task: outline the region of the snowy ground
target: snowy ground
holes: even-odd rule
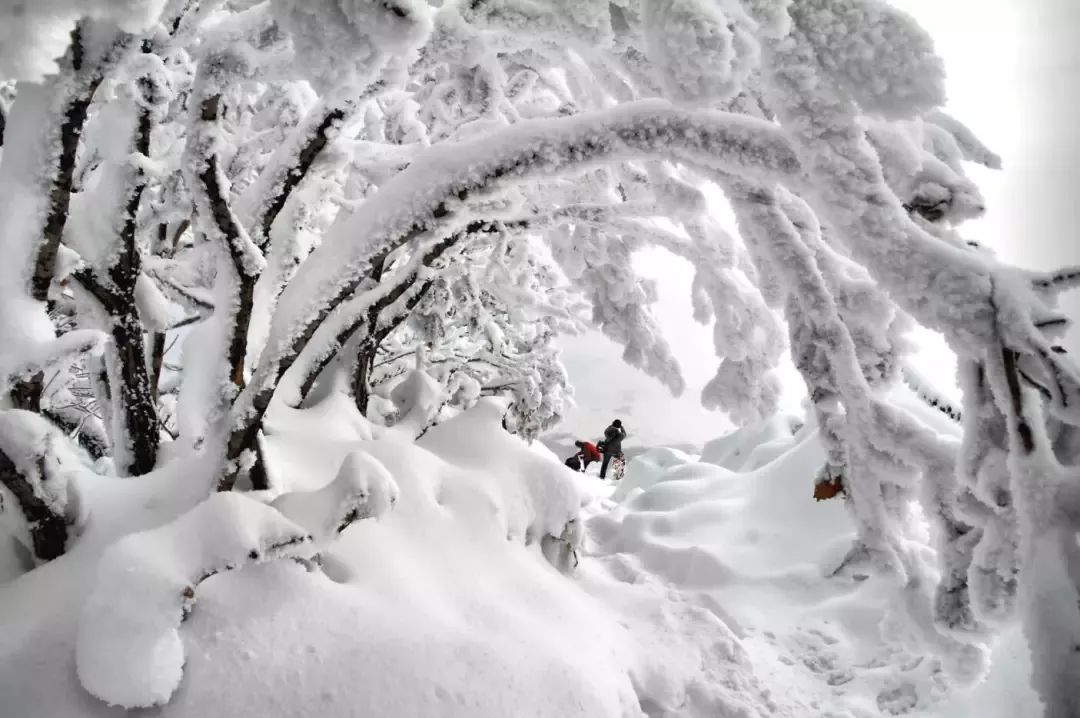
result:
[[[900,714],[955,718],[1037,716],[1025,678],[1025,654],[1018,635],[1007,634],[998,649],[992,679],[970,694],[953,693],[931,659],[887,647],[879,630],[886,615],[888,587],[855,565],[835,573],[850,544],[852,528],[841,502],[813,502],[811,478],[823,459],[812,426],[791,434],[792,422],[782,416],[705,445],[700,455],[657,447],[636,456],[619,486],[571,472],[539,442],[529,447],[501,430],[499,406],[488,402],[432,430],[415,444],[391,433],[377,438],[341,397],[304,412],[278,410],[268,428],[275,479],[294,490],[316,490],[332,479],[346,456],[358,451],[384,466],[400,491],[395,508],[381,520],[356,522],[324,556],[324,571],[312,573],[291,560],[266,562],[211,577],[198,587],[193,612],[180,626],[184,675],[169,704],[148,714],[168,717],[246,716],[790,716],[855,717]],[[77,630],[103,618],[81,614],[103,552],[122,533],[159,526],[197,502],[184,469],[121,482],[90,475],[79,480],[104,508],[90,518],[74,552],[0,587],[0,692],[4,717],[122,716],[82,690],[75,665]],[[104,588],[141,606],[152,596],[137,579],[128,586]],[[579,541],[576,569],[567,576],[552,565],[573,558],[551,535]],[[162,555],[162,571],[191,547],[180,539]],[[112,643],[120,653],[143,640],[134,627]],[[583,531],[566,530],[566,521],[577,514]]]

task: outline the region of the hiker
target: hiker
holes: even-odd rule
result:
[[[580,450],[564,462],[567,467],[577,472],[584,472],[587,468],[589,464],[601,460],[601,454],[598,448],[590,442],[586,441],[575,441],[575,446]]]
[[[602,456],[597,446],[590,442],[586,441],[575,441],[575,446],[579,447],[579,454],[582,464],[582,471],[586,471],[590,463],[601,461]]]
[[[610,462],[615,459],[615,480],[621,479],[624,462],[624,458],[622,450],[622,441],[626,438],[627,434],[620,419],[616,419],[605,429],[604,438],[599,447],[603,455],[600,472],[600,478],[604,480]]]

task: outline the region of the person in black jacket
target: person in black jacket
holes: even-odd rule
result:
[[[604,479],[610,462],[614,458],[621,465],[623,461],[622,442],[627,436],[626,432],[622,425],[621,420],[616,419],[605,429],[603,442],[599,447],[603,454],[599,478]],[[621,478],[621,470],[616,470],[616,479]]]

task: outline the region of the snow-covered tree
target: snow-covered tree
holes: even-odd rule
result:
[[[232,490],[245,473],[254,488],[267,488],[261,433],[273,400],[298,407],[338,360],[362,409],[373,386],[402,360],[437,367],[445,401],[463,406],[484,392],[506,389],[515,399],[508,425],[530,436],[557,415],[565,380],[550,340],[577,324],[573,289],[591,305],[591,322],[624,347],[624,358],[679,392],[685,382],[649,306],[656,293],[631,268],[634,251],[657,245],[696,264],[691,293],[697,319],[714,324],[718,369],[702,400],[745,421],[771,414],[778,394],[774,371],[786,341],[808,389],[828,458],[822,477],[844,489],[864,551],[896,584],[896,634],[968,679],[981,675],[993,626],[1019,613],[1033,649],[1034,680],[1052,717],[1080,712],[1080,583],[1076,579],[1080,371],[1055,341],[1067,322],[1053,307],[1058,293],[1080,283],[1080,270],[1041,275],[1007,266],[956,228],[984,205],[963,164],[999,162],[961,123],[943,113],[943,70],[929,39],[911,18],[879,0],[477,0],[431,4],[418,0],[282,0],[194,3],[177,2],[95,4],[47,18],[25,13],[52,31],[41,44],[0,30],[0,90],[3,143],[0,159],[0,380],[3,384],[0,479],[26,519],[37,559],[53,559],[76,537],[80,501],[68,496],[58,463],[86,465],[107,453],[118,475],[144,475],[159,465],[163,440],[206,458],[205,491]],[[912,382],[904,331],[915,323],[942,333],[960,359],[964,441],[957,447],[889,401],[896,382]],[[737,218],[738,238],[719,227],[700,187],[706,182],[723,190]],[[934,528],[937,566],[919,544],[916,509]],[[540,260],[539,246],[548,251],[562,278]]]

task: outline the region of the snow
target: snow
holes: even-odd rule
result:
[[[44,76],[57,72],[57,60],[63,56],[70,42],[70,36],[78,20],[85,18],[101,21],[105,25],[114,23],[127,32],[138,32],[151,26],[160,16],[165,0],[45,0],[39,3],[5,2],[0,8],[5,20],[0,27],[0,78],[34,82],[42,80]]]
[[[304,529],[317,545],[325,545],[355,520],[378,517],[388,512],[398,498],[398,488],[384,466],[366,454],[355,452],[346,456],[334,480],[321,489],[307,492],[290,492],[277,497],[270,505],[285,517]]]
[[[1054,303],[1078,276],[1019,271],[960,234],[958,223],[983,215],[985,202],[964,164],[1002,165],[966,126],[944,113],[944,70],[926,31],[883,0],[480,0],[333,0],[209,3],[47,0],[0,11],[0,83],[12,105],[0,170],[0,572],[14,577],[0,586],[0,692],[16,715],[115,715],[112,705],[169,716],[299,714],[858,716],[1010,711],[1064,718],[1080,710],[1076,518],[1080,515],[1080,372],[1055,342],[1067,326]],[[615,415],[628,421],[630,469],[619,486],[564,468],[564,438],[592,438]],[[115,348],[71,272],[93,271],[138,310],[112,328],[131,343]],[[665,320],[650,250],[689,265],[683,296],[700,333]],[[955,351],[962,406],[946,379],[917,365],[908,334],[916,323]],[[146,385],[142,334],[190,322],[182,357],[166,356],[164,382]],[[563,416],[572,390],[554,338],[560,333],[593,384],[545,448],[527,443]],[[106,456],[94,464],[76,445],[81,411],[100,423]],[[805,419],[781,414],[783,371],[809,393]],[[269,489],[233,494],[233,480],[263,460]],[[12,381],[43,368],[52,391],[7,393]],[[695,408],[654,395],[627,364],[677,395],[691,388]],[[357,377],[374,396],[366,417],[344,393]],[[136,453],[159,468],[136,480],[116,480]],[[153,132],[151,158],[130,157],[134,127]]]
[[[891,588],[857,563],[835,573],[855,534],[842,502],[813,502],[811,477],[824,455],[811,425],[791,437],[788,417],[713,443],[741,456],[756,455],[786,431],[788,450],[752,472],[733,471],[660,446],[636,457],[614,494],[594,477],[570,473],[550,451],[528,446],[499,427],[507,403],[491,398],[428,431],[419,441],[365,424],[343,395],[334,393],[308,410],[275,405],[267,423],[268,456],[286,493],[261,504],[259,495],[219,494],[197,503],[183,459],[134,482],[79,474],[73,478],[104,510],[91,517],[73,552],[0,588],[0,691],[14,716],[114,715],[75,682],[69,656],[76,655],[79,679],[95,695],[130,706],[169,702],[157,709],[162,716],[304,714],[314,703],[327,714],[506,716],[529,710],[540,716],[656,715],[872,715],[906,705],[914,715],[958,717],[1027,715],[988,707],[1032,705],[1015,637],[997,647],[1004,661],[976,693],[954,693],[933,662],[884,643],[878,628],[888,617]],[[396,493],[393,510],[337,533],[334,517],[358,498],[373,514],[386,509]],[[313,554],[317,549],[321,571],[274,556]],[[263,547],[294,538],[303,542],[274,554]]]
[[[194,603],[199,583],[210,575],[240,566],[245,562],[310,556],[312,535],[280,513],[238,493],[215,494],[168,525],[153,530],[131,534],[111,545],[101,557],[93,590],[87,596],[79,621],[76,643],[76,668],[81,686],[107,704],[132,708],[166,704],[180,682],[185,661],[184,646],[179,631],[181,620]]]

